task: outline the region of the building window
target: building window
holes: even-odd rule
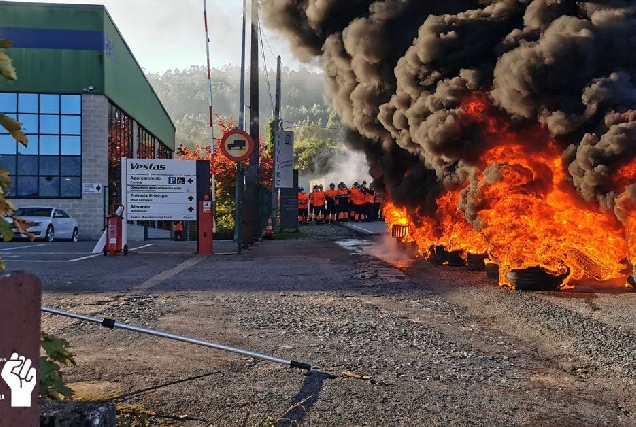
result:
[[[173,151],[163,143],[160,141],[158,141],[157,154],[157,158],[160,159],[172,159],[173,157]]]
[[[116,203],[121,203],[121,196],[118,191],[121,186],[121,157],[133,158],[133,119],[128,115],[113,104],[109,102],[108,123],[108,156],[109,160],[108,179],[108,195],[109,205]]]
[[[0,167],[8,170],[13,186],[9,189],[8,197],[21,198],[81,198],[81,156],[82,152],[81,125],[81,95],[71,95],[24,93],[0,93],[0,110],[20,122],[28,140],[27,148],[17,143],[5,129],[0,127]]]
[[[140,125],[138,125],[138,141],[137,158],[142,159],[151,159],[155,158],[155,138],[153,135]]]

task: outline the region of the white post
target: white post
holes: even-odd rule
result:
[[[209,42],[210,43],[208,27],[207,10],[207,0],[203,0],[206,43],[207,72],[208,84],[208,95],[209,113],[210,147],[210,159],[212,173],[211,176],[211,193],[210,195],[212,203],[213,223],[212,225],[213,229],[213,233],[216,232],[216,208],[215,185],[215,178],[214,173],[215,169],[214,165],[215,159],[215,147],[213,129],[213,123],[214,119],[212,103],[212,91]]]

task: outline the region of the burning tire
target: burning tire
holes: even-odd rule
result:
[[[432,258],[435,263],[440,265],[444,264],[447,260],[448,256],[448,252],[445,250],[444,246],[435,246],[433,252],[434,256]]]
[[[446,258],[447,264],[448,266],[457,267],[462,267],[466,266],[466,260],[462,257],[463,253],[463,251],[459,250],[454,251],[446,252]]]
[[[485,265],[485,269],[487,278],[497,280],[498,282],[499,276],[499,268],[498,264],[492,263],[486,263]]]
[[[488,258],[488,254],[479,254],[467,253],[467,263],[469,271],[484,271],[486,268],[485,260]]]
[[[514,287],[517,290],[546,291],[557,290],[567,275],[567,273],[559,276],[552,275],[540,267],[531,267],[524,269],[514,269],[506,273],[506,277]]]

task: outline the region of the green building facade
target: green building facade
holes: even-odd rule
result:
[[[120,201],[120,176],[121,158],[171,158],[175,148],[175,126],[104,6],[0,1],[0,39],[10,39],[14,45],[5,51],[12,59],[19,78],[14,82],[0,81],[0,110],[21,122],[29,140],[27,148],[21,146],[0,128],[0,166],[9,170],[14,185],[8,195],[14,206],[50,205],[62,208],[79,220],[82,238],[100,237],[109,205]]]

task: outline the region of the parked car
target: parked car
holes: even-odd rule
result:
[[[61,209],[53,207],[48,207],[23,207],[18,209],[13,212],[13,217],[35,223],[28,227],[26,231],[34,234],[36,238],[51,242],[57,239],[67,239],[76,242],[79,240],[79,231],[78,222]],[[16,228],[12,225],[12,230],[16,233],[14,237],[27,237],[26,235],[18,233]],[[12,224],[13,220],[7,217],[8,222]]]

